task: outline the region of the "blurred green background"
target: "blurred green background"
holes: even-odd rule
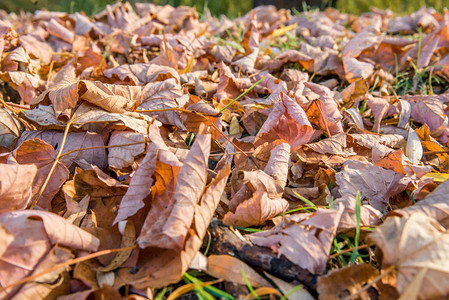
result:
[[[116,2],[115,0],[0,0],[0,9],[4,9],[9,12],[13,11],[17,12],[21,10],[30,11],[45,8],[56,11],[65,11],[71,13],[78,11],[83,11],[88,15],[92,15],[101,10],[108,4]],[[384,9],[389,8],[401,14],[406,14],[418,10],[421,6],[433,7],[439,11],[443,11],[443,8],[449,4],[449,0],[337,0],[337,7],[340,11],[349,13],[358,14],[368,11],[372,6]],[[203,11],[204,7],[208,7],[213,15],[219,16],[220,14],[224,14],[232,18],[240,16],[244,14],[252,8],[253,2],[242,0],[153,0],[152,2],[156,4],[163,5],[168,4],[174,6],[183,5],[196,6],[199,11]],[[139,2],[145,2],[145,0],[131,0],[130,3]]]

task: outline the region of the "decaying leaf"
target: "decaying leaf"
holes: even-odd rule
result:
[[[0,10],[0,196],[0,285],[4,287],[2,298],[15,299],[153,299],[194,293],[200,297],[247,298],[270,295],[292,299],[311,299],[314,295],[327,300],[349,297],[393,299],[446,297],[449,293],[446,287],[446,232],[449,222],[446,192],[449,166],[448,145],[449,11],[423,8],[406,16],[375,8],[359,16],[342,13],[335,9],[294,11],[262,5],[235,19],[216,17],[212,7],[199,14],[193,6],[160,6],[153,3],[113,3],[94,16],[45,10],[16,14]],[[254,272],[266,271],[280,290],[270,286],[265,275]],[[249,293],[242,275],[242,267],[254,290]],[[379,249],[375,254],[367,237],[368,230]],[[71,270],[64,262],[77,259]],[[189,268],[197,268],[201,272],[187,273]]]
[[[394,210],[391,214],[401,216],[405,218],[410,216],[415,213],[419,212],[433,218],[446,228],[448,228],[449,224],[449,202],[447,199],[449,185],[449,181],[445,181],[440,185],[431,193],[425,198],[414,205],[403,209]]]
[[[0,164],[0,168],[2,175],[0,179],[0,211],[3,212],[19,209],[24,209],[28,205],[32,195],[32,184],[37,171],[36,165],[32,164],[16,164]]]
[[[52,213],[41,211],[17,211],[5,213],[0,216],[0,224],[9,234],[1,236],[3,240],[9,243],[2,255],[2,260],[0,264],[0,275],[2,288],[10,285],[31,274],[34,269],[41,259],[47,255],[54,245],[58,244],[66,247],[83,250],[92,251],[96,251],[99,245],[99,240],[90,234],[71,224],[62,218]],[[3,295],[8,295],[12,296],[17,291],[17,287],[5,290]],[[14,238],[11,240],[10,235]]]
[[[284,255],[291,261],[315,274],[321,274],[325,269],[329,251],[340,220],[344,208],[340,207],[338,209],[332,210],[325,210],[319,209],[316,213],[310,214],[285,216],[282,222],[270,230],[250,235],[250,240],[257,245],[271,248],[277,251],[279,255]]]
[[[371,283],[378,275],[378,270],[370,264],[357,264],[355,265],[351,265],[337,270],[333,270],[326,275],[319,278],[318,281],[318,285],[319,299],[324,299],[328,300],[335,299],[340,299],[351,295],[357,292],[365,285]],[[360,297],[368,297],[367,292]]]
[[[447,280],[449,239],[447,233],[443,227],[434,219],[421,213],[414,213],[407,218],[391,217],[371,234],[370,238],[379,248],[382,252],[382,269],[391,268],[396,277],[396,288],[400,294],[407,292],[412,283],[416,293],[408,296],[423,298],[427,298],[440,297],[448,294],[448,287],[445,283]]]
[[[227,255],[212,255],[208,257],[208,262],[207,273],[212,276],[229,281],[236,283],[242,284],[246,284],[246,283],[243,277],[242,272],[245,274],[250,284],[255,287],[271,286],[263,277],[258,274],[251,268],[246,264],[234,257]]]
[[[161,287],[170,282],[175,282],[179,280],[190,264],[201,244],[208,225],[218,203],[230,170],[228,163],[225,159],[216,171],[217,175],[206,185],[207,169],[206,165],[210,144],[210,135],[204,126],[200,126],[199,134],[182,166],[173,173],[173,167],[162,162],[156,165],[157,178],[154,184],[154,195],[152,195],[152,204],[138,239],[138,243],[144,253],[149,253],[140,259],[138,263],[141,269],[135,274],[125,272],[121,274],[130,280],[134,285],[142,287]],[[181,174],[189,174],[196,177],[195,181],[185,175],[181,178]]]

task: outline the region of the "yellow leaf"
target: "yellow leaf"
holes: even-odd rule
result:
[[[284,35],[289,31],[295,29],[297,26],[296,22],[295,24],[294,24],[277,29],[273,32],[272,37],[276,37]]]
[[[448,178],[449,180],[449,174],[447,173],[428,173],[422,177],[425,178],[433,178],[435,182],[441,182],[439,183],[446,181]]]

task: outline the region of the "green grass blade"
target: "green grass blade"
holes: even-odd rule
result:
[[[292,295],[296,292],[302,289],[304,287],[301,285],[297,285],[299,286],[296,286],[292,289],[286,293],[285,292],[284,296],[279,299],[280,300],[286,300],[290,298],[288,297]]]
[[[236,98],[233,100],[220,110],[220,114],[222,112],[230,106],[236,101],[238,100],[250,91],[261,82],[266,78],[264,77],[263,77],[260,79],[250,87],[241,94]]]
[[[317,210],[317,206],[312,202],[301,195],[295,192],[293,192],[297,198],[298,198],[314,209]]]
[[[356,207],[355,211],[356,217],[356,232],[354,244],[354,250],[351,256],[350,263],[350,265],[354,263],[358,255],[358,248],[360,232],[361,214],[361,195],[359,191],[358,191],[356,195]]]
[[[154,298],[154,300],[160,300],[164,299],[164,297],[167,291],[167,287],[164,287]]]
[[[209,231],[207,231],[208,237],[208,242],[206,248],[204,252],[205,257],[206,256],[209,250],[211,243],[211,239],[212,241],[211,235]]]
[[[225,299],[234,300],[234,297],[231,295],[213,286],[207,286],[203,287],[199,286],[200,283],[204,283],[202,281],[198,279],[186,272],[183,276],[183,280],[191,282],[194,283],[197,288],[198,286],[198,290],[194,289],[198,292],[197,296],[200,297],[208,299],[214,299],[213,296],[219,297]],[[204,290],[201,293],[200,289]]]
[[[329,208],[332,209],[333,209],[334,199],[334,198],[332,195],[331,197],[329,205]]]
[[[244,280],[250,292],[256,299],[260,300],[260,299],[252,286],[249,281],[243,268],[241,268],[241,273]]]
[[[279,214],[277,215],[280,216],[285,215],[298,211],[313,209],[316,209],[316,205],[315,207],[303,207],[290,210],[287,211]]]

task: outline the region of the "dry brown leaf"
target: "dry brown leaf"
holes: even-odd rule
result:
[[[193,221],[189,226],[183,249],[179,252],[171,249],[149,248],[142,250],[142,257],[138,264],[141,269],[133,276],[128,270],[124,270],[119,274],[127,278],[137,287],[142,288],[150,286],[153,287],[160,287],[179,281],[184,273],[188,268],[192,260],[200,248],[208,226],[218,204],[225,185],[230,172],[230,166],[226,158],[217,165],[216,173],[218,173],[207,186],[197,204],[195,204]]]
[[[433,218],[442,224],[446,229],[449,225],[449,203],[447,199],[447,196],[449,192],[449,181],[445,181],[439,185],[436,189],[425,198],[414,205],[403,209],[394,210],[389,214],[393,215],[407,217],[415,213],[422,213],[428,216]]]
[[[238,205],[234,213],[230,212],[226,213],[223,219],[223,224],[243,227],[247,227],[257,225],[263,225],[267,221],[279,214],[285,211],[289,207],[289,203],[285,200],[281,198],[269,198],[266,192],[261,189],[255,191],[251,198]]]
[[[128,110],[133,110],[138,101],[135,97],[142,94],[142,87],[125,86],[105,84],[97,81],[95,82],[84,80],[76,80],[72,78],[67,78],[62,81],[57,83],[48,89],[38,97],[29,103],[34,104],[50,101],[53,105],[54,110],[57,116],[67,109],[76,107],[80,100],[84,100],[100,107],[109,112],[116,113],[122,113]]]
[[[73,164],[83,160],[90,164],[92,164],[104,169],[107,165],[107,159],[106,150],[100,147],[104,146],[103,138],[98,134],[91,132],[80,133],[72,132],[73,133],[68,133],[66,141],[63,149],[62,154],[68,153],[68,154],[60,158],[60,161],[68,168]],[[54,147],[53,151],[59,151],[63,138],[63,132],[49,130],[45,131],[24,131],[18,142],[20,146],[17,148],[19,149],[23,148],[26,141],[37,139],[44,141]],[[90,148],[92,147],[99,147],[92,149],[81,150],[79,149]],[[74,151],[73,153],[69,153],[68,152]],[[31,152],[34,149],[30,149]]]
[[[173,196],[169,197],[169,202],[165,202],[165,209],[157,208],[154,205],[150,215],[154,216],[159,215],[157,219],[147,217],[137,242],[141,248],[152,247],[158,247],[180,251],[183,247],[187,233],[194,216],[195,207],[198,202],[206,184],[207,176],[207,166],[210,149],[211,137],[205,126],[200,126],[199,131],[194,143],[177,175],[176,184],[176,189]],[[173,190],[167,192],[173,194]]]
[[[77,249],[91,251],[96,251],[99,245],[98,239],[86,232],[71,224],[56,214],[42,211],[31,211],[18,211],[6,213],[0,215],[0,223],[7,232],[15,237],[2,255],[2,259],[0,263],[0,272],[1,284],[3,287],[13,283],[31,274],[41,259],[45,257],[55,244]],[[9,295],[17,291],[18,287],[6,290]],[[9,236],[4,236],[3,240]]]
[[[120,131],[116,130],[111,133],[111,135],[107,146],[126,145],[124,146],[109,148],[108,153],[108,163],[110,168],[121,169],[130,166],[134,163],[136,157],[145,152],[146,147],[144,142],[147,140],[145,135],[128,131]],[[143,142],[139,144],[129,145],[126,144],[140,143],[138,142]]]
[[[337,199],[335,203],[342,203],[351,209],[355,208],[355,196],[358,190],[361,194],[362,200],[371,205],[376,209],[382,212],[386,212],[389,200],[393,196],[405,190],[412,179],[399,173],[379,167],[370,163],[352,160],[347,160],[344,164],[344,170],[336,174],[336,178],[339,192],[341,196]]]
[[[180,77],[176,70],[169,67],[146,63],[148,64],[134,64],[130,65],[126,64],[118,67],[106,70],[104,74],[106,77],[111,78],[114,76],[118,77],[122,82],[127,82],[133,85],[142,85],[151,82],[158,81],[162,81],[169,78],[175,78],[179,84],[181,82]]]
[[[270,287],[271,284],[246,264],[240,260],[236,258],[229,255],[212,255],[208,257],[208,264],[206,272],[210,275],[217,278],[236,283],[245,285],[246,283],[242,275],[243,271],[252,287]]]
[[[26,208],[32,196],[32,184],[38,169],[34,164],[2,164],[0,166],[0,171],[2,175],[0,179],[0,212],[4,212],[14,210]]]
[[[357,264],[344,267],[340,269],[336,269],[323,276],[318,279],[318,285],[317,290],[319,294],[319,300],[335,300],[350,296],[358,291],[365,285],[371,283],[374,278],[378,275],[378,271],[374,266],[367,264]],[[366,299],[369,297],[367,293],[363,293],[360,297],[364,297]]]
[[[325,270],[331,245],[337,229],[343,210],[342,206],[337,209],[330,210],[318,209],[316,213],[285,216],[283,221],[270,230],[265,231],[252,234],[249,237],[252,242],[257,245],[267,247],[277,251],[279,255],[284,255],[292,262],[314,274],[321,274]]]
[[[275,104],[267,119],[258,133],[257,138],[263,139],[263,136],[273,135],[288,142],[292,148],[293,151],[297,149],[301,145],[307,143],[311,137],[314,131],[303,109],[292,99],[283,93],[280,93],[281,101],[276,103]]]
[[[12,150],[17,140],[21,133],[24,128],[23,124],[17,119],[17,117],[8,110],[4,108],[0,108],[0,145],[10,150]]]
[[[290,150],[291,148],[289,144],[285,143],[281,143],[271,150],[270,158],[265,168],[264,167],[264,172],[274,178],[279,185],[283,187],[287,183],[287,179],[289,167],[290,159]]]
[[[149,138],[151,142],[147,153],[136,172],[131,180],[130,185],[125,195],[121,201],[120,207],[114,223],[125,220],[136,213],[145,206],[144,200],[150,195],[152,186],[154,182],[153,175],[157,168],[157,161],[159,161],[165,165],[170,166],[177,173],[182,164],[176,157],[167,147],[160,134],[158,127],[155,125],[151,125],[149,129]]]
[[[239,171],[237,175],[239,181],[240,187],[236,193],[233,196],[229,204],[229,208],[231,211],[235,211],[239,204],[240,204],[251,197],[251,194],[258,190],[266,191],[269,198],[278,198],[282,195],[285,184],[286,183],[282,184],[274,179],[274,178],[263,171],[259,170],[255,171]]]
[[[170,78],[161,82],[155,82],[147,84],[143,89],[143,95],[142,99],[139,99],[139,103],[138,110],[156,110],[163,109],[180,108],[184,107],[189,99],[188,95],[183,95],[180,84],[176,80],[175,78]],[[142,113],[156,118],[162,123],[177,126],[180,130],[184,130],[185,126],[182,121],[178,111],[162,111],[160,112],[148,112]]]
[[[357,80],[360,79],[367,79],[373,74],[374,70],[374,66],[370,63],[364,62],[352,57],[344,57],[343,60],[343,64],[345,72],[345,77],[348,82],[352,82]]]
[[[417,293],[412,296],[426,299],[445,296],[449,293],[449,287],[446,283],[448,279],[449,245],[449,235],[439,223],[434,219],[421,213],[415,213],[406,218],[394,217],[390,217],[369,236],[370,240],[376,243],[382,253],[382,257],[381,261],[384,272],[386,268],[393,267],[392,271],[395,275],[397,284],[396,288],[401,295],[409,289],[409,285],[413,283]],[[417,282],[415,279],[421,272],[422,274]]]
[[[310,121],[312,115],[316,118],[318,114],[319,122],[319,127],[322,129],[328,128],[330,134],[334,135],[339,133],[343,133],[342,123],[341,122],[342,116],[339,110],[339,106],[335,100],[333,94],[331,90],[325,86],[309,82],[305,82],[305,87],[309,88],[313,92],[319,95],[319,101],[316,102],[319,107],[313,106],[312,111],[306,110]],[[319,111],[317,112],[313,111],[316,107]],[[325,124],[324,126],[320,124]]]
[[[347,148],[347,138],[345,133],[341,133],[315,143],[307,144],[303,147],[307,147],[317,152],[323,154],[329,154],[340,155],[344,157],[348,157],[356,154],[352,148]]]
[[[448,123],[448,118],[444,112],[444,105],[437,98],[433,97],[409,97],[406,99],[415,100],[410,102],[411,106],[411,117],[417,121],[423,124],[427,124],[431,132],[431,135],[439,140],[440,142],[445,143],[448,141],[449,132]]]
[[[32,198],[31,202],[35,201],[39,191],[42,187],[47,176],[48,175],[56,157],[56,152],[51,145],[37,138],[33,138],[24,142],[15,150],[10,155],[20,164],[34,164],[37,168],[37,172],[32,185]],[[37,203],[42,209],[49,209],[51,201],[60,188],[68,178],[69,172],[67,168],[60,162],[58,162],[55,169],[52,174],[49,181]]]
[[[275,216],[285,211],[289,206],[288,202],[280,197],[287,182],[288,168],[290,157],[290,146],[286,143],[281,143],[271,150],[270,158],[264,170],[265,171],[242,171],[238,173],[241,186],[237,193],[236,192],[229,204],[230,211],[224,216],[223,223],[230,225],[247,227],[253,225],[261,225]]]
[[[104,285],[100,288],[96,289],[92,289],[75,293],[62,296],[61,296],[56,299],[61,300],[83,300],[92,299],[92,298],[96,300],[99,299],[103,299],[118,300],[122,299],[121,295],[120,294],[116,289],[111,286],[105,285]]]
[[[70,292],[70,282],[69,284],[70,277],[68,272],[63,268],[59,269],[41,276],[30,282],[25,283],[16,293],[11,299],[19,300],[17,299],[32,298],[37,299],[46,297],[51,298],[55,298],[59,296],[64,295]],[[70,250],[56,245],[38,264],[31,275],[37,274],[51,268],[55,265],[64,262],[73,258],[73,255]]]

